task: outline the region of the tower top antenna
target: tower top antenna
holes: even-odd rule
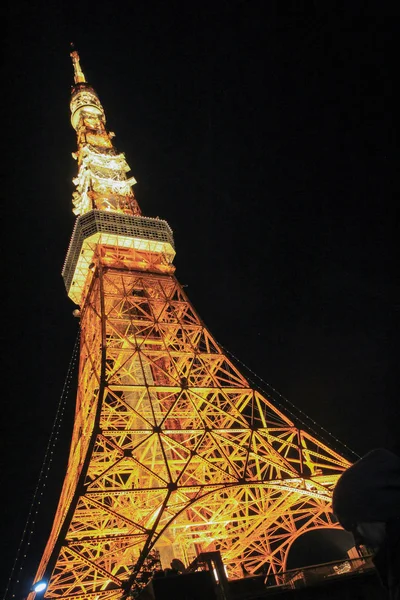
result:
[[[72,59],[74,70],[74,78],[75,84],[80,83],[85,83],[86,81],[85,77],[80,65],[80,60],[78,52],[75,48],[74,44],[72,42],[71,45],[71,50],[70,55]]]

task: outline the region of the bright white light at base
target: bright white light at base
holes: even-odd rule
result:
[[[42,580],[35,583],[32,588],[32,591],[36,592],[36,593],[44,591],[47,587],[47,582]]]

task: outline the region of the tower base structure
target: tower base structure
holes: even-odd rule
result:
[[[81,302],[81,347],[77,407],[68,469],[54,525],[37,578],[50,574],[46,598],[116,598],[134,586],[151,551],[158,551],[164,568],[175,558],[187,565],[201,552],[220,551],[230,578],[240,578],[244,573],[279,573],[285,569],[289,548],[298,536],[311,529],[336,527],[331,514],[331,492],[338,477],[350,463],[306,432],[301,430],[268,399],[254,389],[226,356],[198,316],[173,273],[172,251],[161,221],[161,233],[155,240],[151,231],[135,239],[131,232],[111,228],[104,212],[100,227],[98,215],[89,213],[83,217],[91,224],[84,231],[78,219],[64,271],[68,292]],[[133,222],[144,217],[123,217]]]

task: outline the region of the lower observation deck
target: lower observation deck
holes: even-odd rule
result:
[[[159,219],[140,216],[131,216],[118,213],[97,210],[93,210],[77,218],[63,268],[62,274],[69,297],[77,304],[81,304],[83,292],[92,266],[97,246],[101,245],[123,250],[130,250],[162,256],[165,265],[171,265],[175,255],[173,233],[167,222]]]

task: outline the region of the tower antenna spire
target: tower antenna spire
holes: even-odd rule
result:
[[[77,133],[78,150],[72,154],[78,163],[78,175],[73,180],[77,190],[73,192],[73,212],[77,215],[83,215],[93,210],[97,210],[132,215],[140,215],[141,211],[135,198],[132,187],[136,182],[135,178],[125,176],[130,170],[123,153],[117,152],[112,141],[115,134],[106,128],[106,118],[104,109],[96,92],[87,82],[80,65],[79,54],[72,43],[70,54],[72,59],[74,71],[74,84],[71,90],[71,123]]]
[[[74,78],[75,84],[80,83],[85,83],[86,81],[85,77],[80,65],[80,60],[78,52],[75,48],[74,44],[72,42],[71,45],[71,51],[70,56],[71,56],[74,69]]]

